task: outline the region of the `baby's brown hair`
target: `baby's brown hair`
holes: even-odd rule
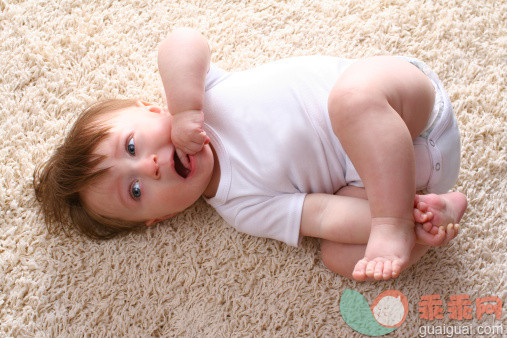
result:
[[[83,202],[80,193],[94,181],[103,175],[109,169],[96,169],[105,157],[94,154],[94,150],[109,134],[110,126],[99,123],[99,118],[121,109],[136,105],[136,100],[113,99],[98,102],[88,107],[78,118],[67,135],[64,142],[57,149],[48,161],[38,166],[34,172],[34,186],[36,198],[40,203],[46,225],[63,224],[70,218],[70,222],[76,229],[90,238],[99,239],[109,239],[121,233],[144,228],[144,223],[138,222],[130,222],[103,217],[89,209]]]

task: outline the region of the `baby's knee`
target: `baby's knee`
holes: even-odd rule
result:
[[[386,98],[377,91],[377,95],[372,95],[372,90],[366,86],[359,83],[339,83],[339,81],[331,91],[328,100],[328,111],[332,127],[335,133],[341,130],[346,130],[352,125],[356,123],[361,123],[368,120],[371,114],[377,114],[389,111],[390,106]]]
[[[338,274],[343,277],[353,280],[352,273],[354,268],[344,264],[345,260],[343,254],[346,254],[340,250],[336,247],[333,247],[329,245],[326,245],[324,239],[321,243],[321,259],[323,263],[327,268],[333,272]]]
[[[340,83],[338,82],[331,91],[328,98],[328,110],[331,116],[337,118],[348,118],[355,115],[350,112],[364,111],[372,104],[371,97],[368,93],[367,89],[359,84],[352,84]]]

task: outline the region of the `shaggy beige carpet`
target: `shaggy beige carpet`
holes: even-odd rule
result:
[[[390,289],[402,291],[409,301],[409,312],[403,325],[390,336],[416,337],[424,326],[472,326],[505,324],[505,309],[499,321],[489,314],[477,320],[475,298],[497,296],[506,302],[506,223],[507,159],[506,146],[507,2],[494,0],[446,1],[313,1],[309,0],[205,1],[0,0],[0,209],[0,336],[308,336],[360,336],[345,324],[338,305],[345,288],[361,292],[370,304],[380,292]],[[107,97],[139,97],[161,103],[156,57],[158,44],[171,29],[182,26],[194,27],[208,37],[213,49],[212,60],[227,70],[239,70],[289,56],[319,54],[353,57],[387,54],[408,55],[423,59],[437,72],[447,88],[457,114],[462,136],[462,168],[456,189],[466,194],[470,203],[458,238],[446,247],[433,249],[394,282],[358,283],[344,279],[328,271],[319,260],[319,241],[305,238],[301,248],[292,248],[278,242],[241,235],[226,225],[203,200],[175,218],[142,233],[107,242],[95,242],[75,235],[49,234],[34,202],[32,171],[54,151],[79,111],[90,102]],[[420,297],[435,293],[443,299],[444,318],[431,321],[418,317]],[[450,296],[467,293],[472,301],[473,319],[465,321],[448,318]]]

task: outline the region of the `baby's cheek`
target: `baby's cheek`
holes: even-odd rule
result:
[[[158,137],[162,137],[162,139],[166,142],[170,142],[171,138],[171,133],[173,125],[173,116],[168,113],[167,115],[165,114],[162,115],[161,118],[156,121],[152,127],[152,133],[157,135]]]

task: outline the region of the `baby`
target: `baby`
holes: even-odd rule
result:
[[[423,255],[429,246],[444,245],[457,235],[459,222],[466,208],[467,198],[459,192],[443,194],[453,187],[458,177],[460,150],[459,133],[448,97],[436,75],[420,60],[397,57],[377,57],[355,60],[321,56],[300,57],[277,61],[248,71],[227,72],[211,64],[208,42],[197,32],[182,29],[173,32],[159,46],[158,62],[168,109],[139,100],[110,100],[92,105],[77,120],[62,146],[34,175],[35,190],[47,223],[62,222],[69,213],[73,225],[93,238],[109,238],[119,233],[139,229],[169,218],[189,207],[201,196],[231,225],[241,232],[279,240],[297,247],[303,236],[321,238],[321,259],[329,269],[344,276],[362,281],[394,278]]]

